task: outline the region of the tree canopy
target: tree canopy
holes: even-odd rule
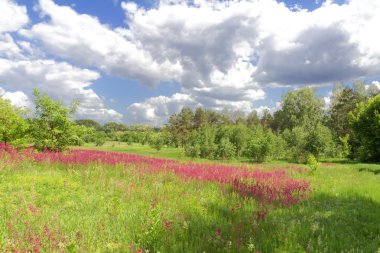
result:
[[[70,119],[75,112],[79,102],[72,103],[70,107],[64,107],[62,102],[53,100],[45,94],[41,94],[37,89],[34,89],[35,103],[35,111],[31,126],[32,126],[32,136],[34,139],[34,145],[38,150],[46,149],[55,151],[58,150],[62,150],[68,145],[73,134],[73,126],[74,124]]]
[[[26,133],[27,128],[27,124],[22,115],[22,110],[17,108],[13,106],[9,100],[5,99],[0,96],[0,141],[6,143],[12,142],[16,142],[24,138]]]

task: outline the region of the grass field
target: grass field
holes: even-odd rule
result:
[[[299,166],[280,164],[251,165],[249,170],[284,171],[292,178],[301,178],[310,182],[310,191],[305,199],[295,205],[287,205],[264,203],[253,197],[242,196],[232,189],[230,185],[216,182],[185,178],[169,172],[154,172],[132,163],[127,166],[103,164],[98,162],[90,163],[65,164],[48,161],[32,161],[28,159],[13,160],[4,154],[0,160],[0,252],[44,252],[268,252],[380,252],[380,165],[324,163],[313,175]],[[167,149],[157,152],[146,147],[117,145],[111,143],[99,149],[170,158],[183,158],[177,150]]]
[[[108,141],[104,145],[96,147],[94,143],[85,143],[84,146],[78,147],[84,149],[103,150],[105,151],[120,152],[148,156],[161,158],[178,159],[187,159],[184,154],[183,149],[178,148],[164,147],[159,151],[153,148],[148,145],[144,145],[135,143],[131,144],[127,144],[126,142]],[[77,146],[72,148],[78,148]]]

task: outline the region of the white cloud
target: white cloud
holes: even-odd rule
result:
[[[22,53],[22,49],[20,49],[20,48],[13,39],[10,34],[4,33],[6,34],[1,34],[0,32],[0,57],[5,58],[10,58],[25,59],[25,58]]]
[[[331,105],[331,101],[333,96],[333,92],[329,92],[327,96],[325,97],[323,97],[324,105],[324,111],[328,111]]]
[[[170,115],[178,112],[185,106],[193,108],[200,105],[195,100],[188,95],[179,93],[177,93],[170,97],[161,96],[150,98],[146,100],[142,103],[134,103],[127,108],[127,112],[126,117],[128,121],[153,125],[160,126],[166,123],[167,119]]]
[[[78,13],[68,6],[58,6],[53,1],[47,0],[39,0],[39,6],[40,10],[43,15],[47,16],[48,21],[36,24],[29,30],[23,30],[19,33],[28,38],[41,40],[44,46],[47,51],[64,59],[70,60],[78,64],[90,66],[95,66],[109,74],[128,78],[137,79],[146,84],[156,84],[163,80],[167,80],[176,79],[181,73],[182,69],[178,63],[167,60],[157,60],[153,59],[149,52],[142,49],[140,44],[133,40],[133,35],[127,30],[119,28],[114,30],[107,26],[100,23],[96,17]]]
[[[380,82],[378,81],[373,81],[372,84],[373,85],[377,86],[378,89],[380,89]]]
[[[247,112],[252,109],[252,101],[265,98],[265,94],[262,88],[269,85],[289,85],[312,84],[320,85],[337,81],[342,81],[380,74],[380,37],[377,32],[377,28],[380,23],[380,16],[376,14],[380,9],[380,2],[369,0],[351,0],[347,4],[339,5],[326,1],[322,7],[312,12],[300,9],[293,11],[277,1],[258,0],[256,1],[229,1],[225,2],[209,1],[198,1],[188,4],[184,1],[162,1],[156,9],[146,10],[132,4],[121,5],[126,12],[128,26],[135,41],[139,42],[156,59],[179,62],[184,70],[180,80],[184,93],[188,94],[196,101],[207,107],[216,108],[228,107],[232,109],[239,107]]]
[[[380,1],[366,0],[351,0],[341,6],[331,1],[325,1],[319,9],[308,11],[298,7],[292,10],[282,3],[272,0],[213,1],[201,0],[170,0],[160,1],[153,9],[145,9],[134,3],[122,3],[121,7],[125,10],[127,27],[114,29],[102,23],[95,17],[75,12],[71,7],[60,6],[49,0],[39,0],[40,13],[46,17],[41,22],[19,32],[21,36],[41,42],[44,50],[73,64],[97,69],[112,75],[139,80],[143,84],[153,85],[161,82],[172,81],[180,83],[181,92],[186,98],[179,99],[174,96],[150,98],[141,103],[135,103],[128,107],[128,113],[131,118],[159,125],[173,108],[181,108],[180,103],[205,106],[216,109],[226,108],[247,111],[252,110],[252,101],[266,98],[265,87],[272,86],[285,86],[311,84],[317,85],[380,75],[380,37],[377,32],[380,21]],[[20,50],[27,50],[19,44],[7,40],[7,49],[0,52],[12,50],[18,51],[14,44],[18,44]],[[85,90],[88,85],[79,89]]]
[[[11,32],[17,31],[28,23],[29,19],[26,11],[26,7],[17,5],[14,1],[6,0],[0,0],[0,8],[1,12],[0,19],[0,85],[11,90],[19,90],[15,92],[8,92],[0,87],[0,95],[10,100],[15,106],[32,108],[33,104],[30,99],[33,87],[37,88],[51,96],[55,99],[61,100],[67,104],[75,99],[80,100],[81,104],[78,110],[78,117],[90,117],[102,122],[110,120],[119,121],[122,119],[122,115],[114,110],[105,108],[103,101],[93,90],[89,88],[94,80],[97,80],[100,76],[97,72],[72,66],[68,63],[45,59],[45,53],[43,52],[30,41],[20,40],[15,40],[12,36]]]
[[[16,31],[23,26],[28,23],[29,19],[27,15],[27,11],[25,6],[20,6],[15,3],[11,0],[0,0],[0,8],[1,12],[0,19],[0,33]]]
[[[103,100],[89,87],[93,81],[99,78],[99,73],[90,70],[77,68],[64,62],[60,63],[50,60],[9,60],[0,58],[0,84],[15,89],[20,89],[27,93],[31,94],[31,88],[34,87],[51,96],[55,99],[63,101],[67,104],[78,99],[81,103],[78,112],[78,117],[89,117],[103,122],[109,120],[115,120],[120,121],[122,117],[121,114],[111,109],[104,108]],[[16,94],[7,94],[13,102],[16,95],[20,98],[22,94],[18,93]]]
[[[7,92],[2,88],[0,86],[0,97],[10,100],[12,105],[21,108],[30,108],[32,107],[32,103],[26,94],[20,91],[12,92]]]

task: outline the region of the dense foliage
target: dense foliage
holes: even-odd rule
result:
[[[140,125],[127,125],[117,122],[108,122],[103,125],[89,119],[70,120],[75,111],[76,103],[66,107],[35,90],[35,108],[33,117],[25,119],[20,110],[15,108],[6,100],[0,99],[1,121],[1,142],[32,143],[37,149],[61,150],[70,145],[81,145],[92,141],[99,147],[108,140],[149,145],[158,151],[165,147],[183,148],[185,155],[196,158],[219,159],[226,160],[243,158],[256,162],[263,162],[275,159],[286,159],[293,162],[306,163],[311,154],[317,160],[323,157],[347,157],[369,161],[378,161],[379,144],[377,135],[379,127],[377,94],[379,90],[373,85],[369,87],[356,82],[353,87],[336,86],[332,93],[330,106],[327,111],[322,99],[315,96],[315,90],[307,87],[288,92],[283,97],[280,109],[272,114],[267,108],[260,114],[254,110],[248,114],[238,111],[221,110],[217,111],[200,107],[194,110],[184,107],[179,113],[171,115],[166,126],[156,128]]]
[[[360,150],[359,154],[362,161],[371,161],[380,162],[380,94],[375,97],[370,99],[366,102],[361,102],[356,108],[353,112],[350,112],[350,125],[352,128],[360,143]]]
[[[34,140],[34,145],[37,149],[42,150],[46,149],[51,150],[62,150],[69,144],[74,134],[73,131],[73,123],[70,119],[70,115],[76,110],[76,103],[72,104],[71,108],[62,107],[62,102],[53,101],[49,96],[40,93],[36,88],[34,91],[35,100],[34,101],[36,106],[34,116],[31,120],[31,133]]]
[[[23,143],[26,136],[27,122],[23,119],[22,115],[23,111],[12,106],[9,100],[3,99],[0,95],[0,142],[16,144]]]

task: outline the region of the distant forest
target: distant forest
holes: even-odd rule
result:
[[[179,113],[171,115],[166,125],[159,128],[141,125],[127,125],[115,122],[109,122],[102,125],[95,121],[89,119],[69,120],[74,117],[78,103],[74,103],[68,108],[35,90],[35,100],[36,108],[33,115],[29,115],[22,110],[11,106],[10,101],[0,98],[1,123],[0,141],[12,144],[21,148],[32,144],[38,149],[61,150],[70,145],[82,145],[87,142],[93,142],[100,146],[109,140],[149,145],[159,150],[165,146],[182,148],[188,157],[226,160],[244,157],[255,162],[283,159],[294,162],[304,163],[309,159],[319,160],[326,157],[355,159],[368,162],[380,162],[380,94],[376,85],[367,86],[363,83],[356,83],[351,87],[339,85],[333,89],[330,105],[326,111],[323,99],[317,97],[314,89],[306,87],[291,91],[283,96],[280,109],[273,113],[265,109],[261,116],[255,110],[248,114],[238,111],[223,110],[217,111],[200,107],[193,110],[184,106]]]

